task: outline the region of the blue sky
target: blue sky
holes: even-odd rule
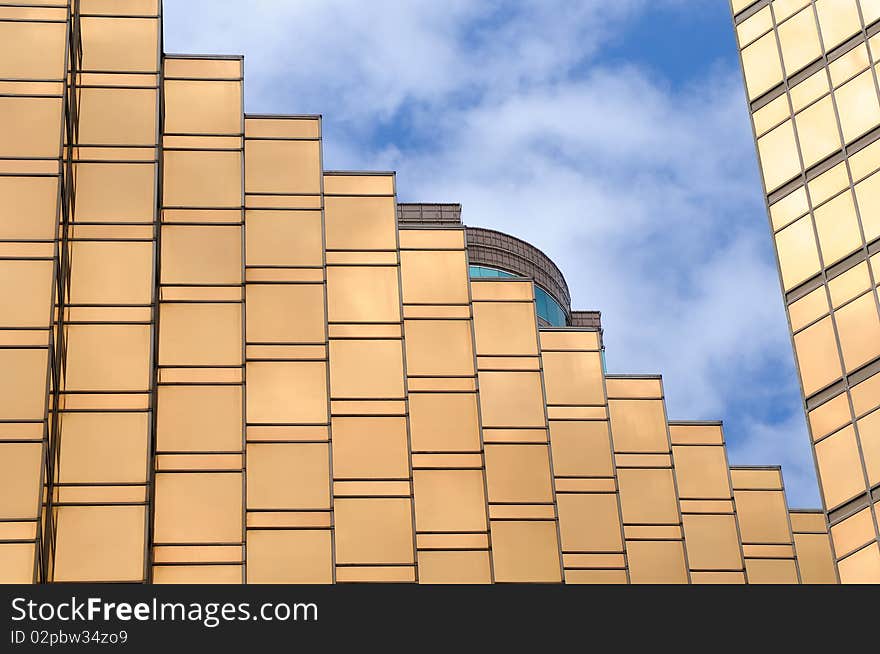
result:
[[[462,202],[464,222],[508,231],[539,246],[559,264],[569,282],[575,307],[602,310],[609,372],[663,374],[670,419],[723,419],[732,463],[782,464],[791,506],[820,506],[764,208],[727,3],[722,0],[445,1],[253,0],[245,13],[237,0],[165,0],[165,48],[167,52],[245,54],[246,111],[256,113],[319,113],[324,116],[325,166],[329,169],[394,169],[401,201]]]

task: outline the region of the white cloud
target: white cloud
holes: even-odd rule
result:
[[[818,503],[809,447],[792,370],[792,357],[768,235],[741,84],[736,67],[720,63],[707,76],[680,87],[647,72],[636,62],[610,65],[597,56],[603,43],[613,38],[647,6],[645,0],[606,2],[433,2],[257,1],[245,12],[232,0],[166,0],[166,51],[245,53],[248,112],[319,112],[325,115],[325,164],[331,168],[396,168],[402,200],[462,202],[465,222],[509,231],[544,249],[564,271],[577,307],[602,309],[611,372],[663,372],[670,416],[679,419],[726,419],[732,458],[736,463],[783,464],[790,495],[803,504]],[[689,10],[681,0],[666,3]]]

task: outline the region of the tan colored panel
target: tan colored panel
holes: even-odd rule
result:
[[[324,298],[323,286],[318,284],[274,285],[247,284],[246,334],[248,343],[319,343],[325,341]]]
[[[43,443],[0,443],[0,517],[5,519],[14,518],[37,518],[40,495]]]
[[[809,396],[839,378],[842,374],[836,342],[830,317],[825,319],[794,336],[794,341],[800,372],[805,394]]]
[[[400,301],[398,287],[398,272],[396,267],[334,267],[327,268],[328,317],[331,322],[395,322],[400,320]]]
[[[346,195],[390,195],[394,193],[394,175],[373,173],[362,175],[340,174],[324,174],[324,192],[329,195],[335,194]]]
[[[69,390],[145,390],[149,388],[151,375],[150,356],[150,327],[146,325],[72,325],[68,327],[66,383]]]
[[[250,443],[247,447],[247,509],[330,509],[330,485],[329,454],[328,445],[315,443],[289,444]]]
[[[488,552],[478,551],[419,551],[418,556],[419,582],[425,584],[487,584],[491,582],[490,558]]]
[[[795,542],[799,567],[803,584],[832,584],[837,583],[834,558],[833,558],[829,539],[826,534],[794,534]]]
[[[96,88],[83,88],[79,90],[80,104],[78,114],[79,125],[78,142],[91,145],[115,144],[134,145],[155,145],[157,141],[157,90],[151,89]],[[154,158],[152,152],[144,151],[145,158]]]
[[[731,515],[685,515],[683,518],[684,532],[688,550],[688,558],[691,569],[719,569],[724,570],[741,569],[743,565],[735,517]]]
[[[155,180],[156,168],[155,164],[109,163],[75,164],[76,172],[76,193],[75,216],[76,222],[152,222],[156,213]]]
[[[321,189],[321,166],[320,145],[319,141],[272,141],[248,140],[245,145],[246,167],[246,192],[251,193],[310,193],[319,194]]]
[[[234,451],[242,448],[242,401],[241,388],[236,386],[160,386],[158,390],[157,419],[157,446],[160,451]]]
[[[825,266],[831,265],[860,247],[862,243],[853,197],[851,193],[845,192],[815,210],[814,214],[817,232]]]
[[[855,370],[863,364],[875,358],[880,352],[880,324],[875,297],[872,293],[868,293],[836,311],[837,324],[844,361],[847,371]]]
[[[563,551],[602,551],[617,552],[623,550],[622,535],[616,495],[612,494],[558,494],[557,499],[562,546]]]
[[[413,451],[477,451],[480,446],[480,438],[476,395],[471,393],[444,393],[440,394],[414,393],[409,398],[410,421]]]
[[[152,243],[134,242],[74,242],[71,247],[70,302],[86,304],[150,304],[152,300],[153,285],[154,248]]]
[[[749,584],[798,584],[797,568],[794,561],[789,560],[771,559],[748,559],[746,562],[746,567]]]
[[[407,363],[407,375],[475,375],[475,368],[470,321],[440,320],[436,321],[420,320],[411,320],[405,322]]]
[[[735,499],[743,543],[791,543],[791,537],[784,498],[782,492],[770,491],[735,491]]]
[[[400,340],[337,340],[330,343],[330,380],[331,396],[335,398],[357,399],[362,398],[400,398],[404,396],[404,384],[402,344]]]
[[[60,582],[139,581],[143,579],[145,536],[145,506],[65,506],[58,508],[54,568],[54,580]]]
[[[869,485],[872,486],[880,481],[880,411],[875,411],[858,421],[859,438],[866,468],[868,477]]]
[[[239,226],[229,227],[208,227],[173,225],[162,227],[162,261],[161,270],[162,282],[168,284],[240,284],[242,280],[242,230]]]
[[[726,457],[723,447],[717,446],[675,446],[674,451],[677,484],[681,498],[729,498],[731,494]]]
[[[775,33],[771,32],[746,48],[741,52],[749,98],[754,99],[782,80],[782,69],[779,58]]]
[[[769,191],[778,187],[798,174],[800,167],[792,122],[788,121],[758,139],[757,143],[765,187]]]
[[[547,400],[549,404],[603,404],[605,400],[601,359],[599,352],[543,352],[542,356]]]
[[[247,583],[286,584],[327,584],[332,582],[332,551],[331,532],[327,530],[278,531],[249,531],[247,539]]]
[[[467,266],[465,253],[459,251],[400,252],[402,276],[403,303],[463,304],[468,302]]]
[[[45,327],[49,325],[53,285],[53,263],[48,261],[0,260],[0,327]]]
[[[813,276],[819,271],[820,266],[815,236],[810,216],[805,216],[780,232],[775,237],[778,257],[785,289],[790,289]]]
[[[35,547],[34,543],[2,543],[0,547],[0,584],[29,584],[34,583],[34,567]]]
[[[821,48],[815,21],[811,8],[808,8],[779,26],[778,30],[786,74],[790,75],[798,71],[821,54]]]
[[[546,445],[485,445],[485,452],[489,502],[550,502],[553,498],[550,465]]]
[[[336,543],[336,561],[341,564],[354,563],[374,564],[389,563],[405,564],[414,562],[413,526],[410,500],[393,498],[349,499],[337,498],[334,503]]]
[[[242,538],[242,473],[160,473],[156,475],[154,541],[158,543],[166,542],[179,543],[240,542]]]
[[[55,237],[55,226],[58,183],[57,178],[45,177],[0,177],[0,197],[5,198],[0,208],[0,239],[51,239]],[[11,23],[0,23],[3,26]]]
[[[46,393],[48,356],[46,350],[0,349],[0,370],[5,371],[0,377],[0,419],[20,419],[24,420],[43,419],[46,405]]]
[[[323,242],[321,212],[303,211],[265,211],[247,210],[246,215],[246,260],[248,265],[272,266],[276,265],[301,266],[323,266]]]
[[[393,197],[325,197],[326,248],[332,249],[375,250],[392,250],[396,248],[396,209]]]
[[[241,207],[243,203],[241,185],[242,157],[240,152],[220,151],[164,151],[164,205],[169,206],[206,207],[216,208],[229,207]]]
[[[834,431],[840,427],[850,422],[852,418],[848,399],[846,393],[842,393],[824,404],[809,412],[808,416],[814,441]]]
[[[880,550],[876,543],[838,562],[841,583],[848,584],[856,583],[861,584],[873,584],[880,583]]]
[[[328,418],[326,368],[324,362],[252,362],[247,364],[247,414],[249,423],[326,423]]]
[[[368,417],[346,418],[333,418],[333,473],[335,478],[404,478],[409,476],[409,464],[406,422],[403,417]]]
[[[864,491],[866,487],[862,470],[862,462],[858,452],[855,433],[851,425],[820,442],[815,447],[817,464],[825,501],[828,509],[835,507]]]
[[[481,531],[487,529],[483,474],[481,470],[415,470],[413,474],[416,520],[417,531]]]
[[[607,421],[551,421],[550,426],[554,474],[558,476],[613,476],[613,466]]]
[[[81,22],[83,49],[82,70],[113,71],[139,71],[146,72],[158,70],[158,31],[159,21],[155,19],[137,19],[129,18],[122,20],[112,18],[82,17]]]
[[[64,75],[64,63],[66,51],[66,24],[27,22],[2,22],[0,26],[0,78],[11,79],[61,79]]]
[[[620,498],[624,522],[636,524],[641,523],[663,523],[672,524],[680,522],[679,512],[671,470],[655,469],[627,469],[618,471]]]
[[[669,443],[663,402],[659,400],[609,400],[609,409],[611,420],[612,437],[615,452],[669,452]]]
[[[561,576],[558,541],[555,522],[503,521],[494,521],[491,526],[495,580],[501,582],[561,582]]]
[[[688,583],[683,545],[681,541],[628,541],[627,550],[631,580],[632,584],[657,584]]]
[[[543,393],[540,374],[528,372],[480,372],[479,380],[481,390],[480,399],[484,426],[508,427],[512,426],[533,427],[541,427],[545,425]]]
[[[241,304],[166,304],[161,307],[161,323],[159,339],[159,365],[211,365],[215,366],[238,365],[242,364]]]
[[[242,86],[240,81],[215,81],[165,80],[164,87],[165,115],[164,129],[166,133],[193,134],[240,134],[242,130]],[[253,165],[249,159],[248,166]]]
[[[62,421],[60,466],[59,477],[60,482],[98,483],[115,482],[147,482],[149,438],[148,413],[68,413]]]
[[[17,97],[0,97],[0,157],[58,157],[60,152],[60,136],[62,113],[61,98]]]
[[[837,126],[837,122],[831,98],[826,97],[804,110],[795,117],[800,146],[805,166],[809,167],[816,163],[841,147],[840,137]]]
[[[173,566],[153,566],[153,583],[158,584],[238,584],[242,583],[242,575],[243,571],[241,565],[204,565],[186,566],[177,565]]]
[[[530,303],[475,303],[473,307],[474,315],[474,327],[478,355],[520,355],[537,354],[537,331],[534,306]]]
[[[816,0],[816,8],[823,41],[826,51],[830,51],[837,45],[861,29],[861,22],[858,9],[855,0]]]

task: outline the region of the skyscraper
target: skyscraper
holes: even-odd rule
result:
[[[880,56],[880,1],[868,0],[732,0],[734,21],[783,293],[792,336],[825,511],[842,582],[880,582],[880,553],[878,523],[880,504],[880,321],[877,287],[880,276],[880,112],[878,64]]]
[[[789,510],[779,467],[729,467],[721,423],[669,420],[661,377],[606,373],[599,312],[573,310],[565,276],[542,251],[508,234],[463,225],[459,205],[397,204],[394,173],[325,171],[320,120],[317,116],[243,114],[241,57],[163,55],[159,0],[82,0],[0,6],[0,581],[39,582],[271,583],[402,582],[673,583],[835,583],[838,577],[822,512]]]

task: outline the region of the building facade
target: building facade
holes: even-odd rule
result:
[[[880,1],[870,0],[732,0],[732,10],[779,272],[799,373],[822,498],[842,582],[880,582],[880,374],[880,318],[877,287],[880,277],[880,98],[878,80],[880,52]]]
[[[512,236],[462,225],[458,205],[397,205],[394,173],[328,171],[323,168],[321,121],[317,116],[243,114],[241,57],[165,55],[159,0],[80,0],[0,5],[0,582],[293,583],[400,582],[449,583],[836,583],[838,576],[823,512],[789,509],[779,467],[729,467],[721,423],[669,420],[661,377],[607,374],[598,312],[572,310],[564,276],[542,252]]]

